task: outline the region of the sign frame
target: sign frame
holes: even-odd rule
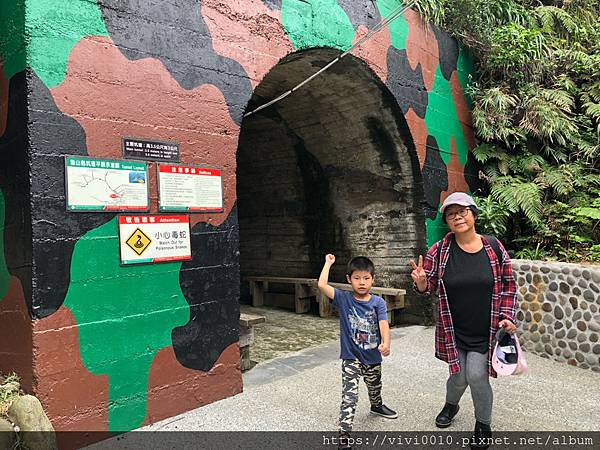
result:
[[[64,155],[64,173],[65,195],[65,211],[71,213],[109,213],[113,214],[124,213],[145,213],[149,212],[151,208],[150,201],[149,170],[147,162],[136,160],[123,160],[99,157],[94,157],[87,155],[83,156],[77,155]],[[69,199],[69,167],[78,167],[68,165],[69,159],[86,160],[97,162],[125,164],[138,164],[143,165],[145,169],[146,207],[118,208],[100,208],[99,206],[96,208],[90,205],[79,208],[70,208]],[[107,168],[98,167],[97,169],[102,170]]]
[[[217,213],[222,213],[225,211],[225,207],[223,173],[223,168],[219,166],[206,166],[182,164],[176,164],[158,163],[156,169],[157,173],[158,211],[163,214],[170,213],[206,214]],[[212,209],[208,208],[184,206],[174,206],[166,207],[161,205],[161,198],[162,194],[161,189],[161,183],[160,179],[161,175],[161,166],[166,166],[205,170],[218,170],[220,173],[221,203],[221,207]]]
[[[170,163],[180,163],[180,145],[178,142],[141,138],[129,136],[123,136],[121,139],[121,149],[124,160],[136,160]],[[151,144],[156,144],[167,145],[176,147],[175,158],[167,159],[156,156],[149,156],[144,154],[136,155],[132,155],[127,153],[126,141],[133,141],[144,145]],[[149,149],[142,148],[142,153]]]
[[[117,235],[119,242],[119,267],[132,267],[146,265],[168,263],[181,263],[192,260],[193,256],[192,247],[191,224],[189,215],[185,214],[177,214],[173,215],[161,214],[132,214],[119,214],[116,221],[117,227]],[[187,237],[189,244],[189,256],[181,257],[171,257],[167,259],[151,260],[149,262],[147,257],[140,261],[130,260],[123,260],[123,246],[125,245],[130,246],[127,242],[139,228],[145,235],[147,233],[140,227],[146,225],[157,225],[160,223],[135,223],[131,225],[137,225],[137,226],[133,233],[123,241],[121,238],[121,222],[127,217],[149,218],[151,217],[156,218],[178,218],[180,219],[185,218]],[[175,222],[166,222],[170,224]]]

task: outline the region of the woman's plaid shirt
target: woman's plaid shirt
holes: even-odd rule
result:
[[[434,244],[427,253],[423,266],[428,281],[426,292],[420,293],[413,282],[413,286],[416,292],[422,295],[428,295],[437,293],[439,298],[435,339],[435,356],[449,364],[450,374],[455,374],[461,370],[447,295],[442,278],[444,274],[449,255],[453,235],[451,231],[440,241]],[[517,296],[516,285],[509,256],[503,245],[498,240],[498,245],[502,254],[502,261],[499,261],[494,250],[483,235],[482,242],[490,260],[494,281],[488,344],[488,372],[490,376],[496,377],[496,373],[492,367],[491,360],[495,336],[499,321],[507,319],[515,323],[514,315],[517,304]],[[438,258],[438,247],[440,251],[440,257]]]

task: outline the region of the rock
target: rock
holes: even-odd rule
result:
[[[16,439],[16,435],[13,428],[12,424],[5,419],[0,417],[0,449],[12,449],[15,445]]]
[[[19,427],[21,432],[26,432],[21,434],[21,439],[26,447],[32,450],[57,450],[57,445],[54,430],[39,401],[36,397],[29,395],[25,395],[15,400],[12,404],[8,411],[8,415],[14,424]]]

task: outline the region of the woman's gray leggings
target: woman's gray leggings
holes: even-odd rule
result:
[[[491,424],[491,419],[493,398],[493,394],[488,375],[488,355],[475,352],[468,352],[458,348],[458,353],[461,369],[459,373],[450,376],[446,385],[446,402],[454,405],[458,404],[467,386],[470,386],[471,394],[474,406],[476,420],[486,424]]]

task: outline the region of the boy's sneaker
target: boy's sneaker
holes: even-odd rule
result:
[[[374,414],[390,419],[394,419],[398,417],[398,414],[394,411],[383,404],[377,407],[375,406],[371,406],[371,413]]]

